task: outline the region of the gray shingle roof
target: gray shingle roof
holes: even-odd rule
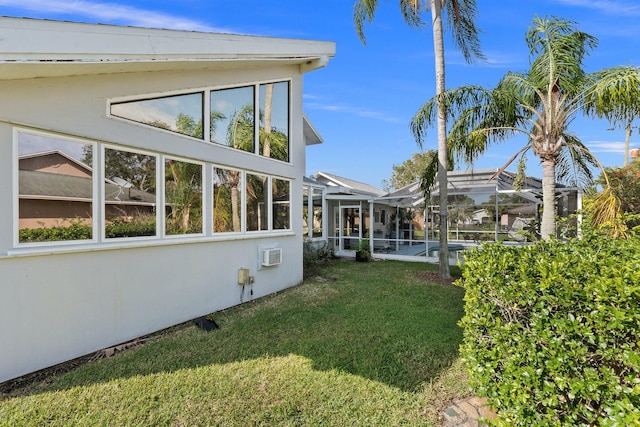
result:
[[[23,170],[19,170],[19,193],[21,198],[48,199],[61,199],[91,202],[93,197],[93,183],[91,178],[80,177],[51,173]],[[147,205],[156,203],[156,195],[133,188],[121,190],[118,185],[105,182],[105,201],[110,202],[118,202],[132,204],[143,204]]]

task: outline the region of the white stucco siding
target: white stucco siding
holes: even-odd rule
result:
[[[241,286],[237,284],[238,268],[248,268],[255,278],[253,299],[296,285],[302,280],[302,180],[305,169],[302,105],[302,78],[296,65],[278,65],[271,67],[250,67],[182,72],[171,71],[9,80],[0,80],[0,197],[0,263],[0,382],[117,344],[240,303]],[[218,164],[291,180],[291,231],[236,235],[225,238],[207,236],[149,240],[128,240],[120,245],[83,244],[60,252],[60,247],[32,250],[14,246],[14,215],[15,199],[13,131],[16,126],[103,143],[121,145],[199,161],[208,164]],[[110,98],[281,80],[291,80],[290,163],[277,161],[107,116],[107,102]],[[283,250],[283,262],[280,266],[259,269],[258,247],[277,246]],[[211,195],[204,194],[204,203],[210,207]],[[206,171],[203,179],[211,179]]]
[[[0,381],[8,379],[126,341],[240,303],[241,286],[237,284],[238,268],[248,268],[255,278],[253,298],[259,298],[300,282],[302,275],[302,263],[296,237],[280,237],[276,239],[218,242],[124,249],[81,253],[4,258],[0,258],[0,344],[2,351],[0,362]],[[258,270],[258,246],[267,243],[276,244],[283,249],[283,265]],[[250,297],[247,289],[245,301]]]

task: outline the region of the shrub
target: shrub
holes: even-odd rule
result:
[[[78,221],[69,223],[69,225],[60,225],[51,227],[31,228],[23,228],[19,230],[19,239],[20,243],[58,241],[77,240],[92,239],[92,230],[91,226],[82,224]]]
[[[319,245],[310,241],[305,241],[303,244],[303,274],[305,278],[311,276],[316,273],[318,268],[323,264],[331,260],[336,259],[336,257],[333,249],[328,248],[326,243]]]
[[[467,255],[461,283],[465,289],[465,315],[459,324],[465,329],[461,352],[470,371],[470,384],[480,396],[486,396],[498,413],[497,425],[524,426],[640,425],[640,243],[638,239],[615,240],[594,236],[581,241],[573,240],[566,245],[554,240],[520,248],[494,244],[470,251]]]

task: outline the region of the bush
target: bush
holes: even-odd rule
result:
[[[323,264],[331,260],[337,259],[333,249],[328,248],[327,244],[325,243],[321,245],[316,244],[310,241],[305,241],[303,244],[303,274],[305,278],[313,275],[317,273],[317,269]]]
[[[461,352],[468,365],[471,385],[479,395],[486,396],[498,413],[498,425],[527,426],[640,425],[640,243],[638,239],[614,240],[601,237],[591,237],[581,241],[573,240],[566,244],[555,242],[543,242],[520,248],[498,245],[486,245],[467,254],[461,283],[465,289],[465,315],[459,324],[465,329]]]
[[[92,227],[78,222],[73,222],[67,226],[63,225],[51,227],[31,228],[23,228],[19,230],[19,241],[22,243],[37,242],[60,241],[81,240],[92,239]]]

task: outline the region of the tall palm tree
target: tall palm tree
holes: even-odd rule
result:
[[[455,43],[462,52],[467,62],[484,58],[481,52],[478,31],[475,22],[477,11],[476,0],[431,0],[427,1],[417,0],[400,0],[400,8],[404,19],[410,27],[419,27],[423,25],[422,13],[430,10],[435,58],[436,96],[445,91],[445,71],[443,25],[443,11]],[[437,175],[440,188],[439,208],[440,212],[439,272],[441,277],[450,278],[448,246],[447,195],[447,179],[448,153],[446,135],[446,112],[442,104],[438,109],[437,123],[438,137]],[[354,7],[354,20],[357,32],[362,41],[366,43],[363,27],[365,21],[372,22],[378,5],[378,0],[357,0]],[[422,147],[422,139],[417,139],[418,144]]]
[[[512,157],[502,170],[528,150],[532,150],[542,163],[543,209],[540,234],[546,240],[553,235],[555,228],[555,199],[556,179],[571,179],[573,185],[585,185],[593,179],[589,167],[595,165],[601,166],[576,135],[569,132],[569,126],[578,112],[589,113],[598,105],[598,112],[608,111],[610,118],[624,119],[629,110],[622,107],[629,101],[624,91],[614,91],[625,82],[637,92],[640,84],[640,69],[633,67],[606,70],[587,75],[583,68],[583,59],[597,44],[597,38],[575,29],[575,22],[557,17],[543,18],[535,17],[525,39],[531,53],[531,67],[526,73],[508,72],[493,90],[471,85],[450,90],[426,102],[412,121],[412,128],[417,135],[424,138],[426,130],[434,121],[440,105],[445,105],[450,118],[454,120],[449,136],[450,149],[467,162],[472,162],[492,144],[506,139],[516,134],[525,134],[528,143]]]

